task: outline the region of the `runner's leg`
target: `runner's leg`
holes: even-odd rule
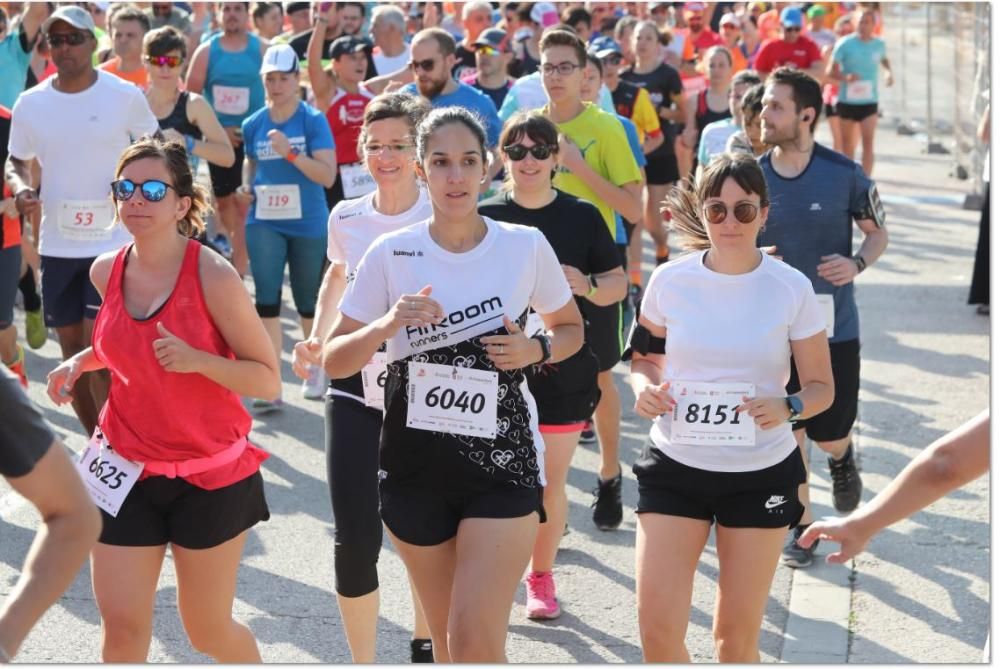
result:
[[[844,148],[843,154],[852,160],[855,160],[855,156],[860,138],[860,129],[857,121],[847,119],[846,117],[841,116],[841,124],[842,140]]]
[[[531,557],[531,570],[537,572],[548,572],[552,570],[558,548],[563,535],[568,513],[568,499],[566,493],[566,481],[573,455],[580,437],[580,430],[564,433],[542,433],[545,446],[544,459],[546,485],[544,489],[543,503],[547,518],[546,523],[540,524]]]
[[[146,663],[152,636],[152,623],[156,590],[166,546],[126,547],[97,543],[91,554],[92,585],[101,619],[101,660],[106,663]]]
[[[874,142],[878,119],[878,113],[872,113],[860,122],[860,130],[862,149],[862,166],[864,171],[867,176],[871,177],[875,159],[874,150]]]
[[[598,384],[601,391],[601,396],[594,413],[593,420],[598,437],[601,459],[600,478],[605,481],[612,479],[621,472],[619,461],[621,407],[620,396],[616,387],[612,370],[608,370],[598,373]]]

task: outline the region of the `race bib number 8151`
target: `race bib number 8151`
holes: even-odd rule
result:
[[[671,421],[671,441],[678,444],[697,445],[755,445],[756,424],[751,417],[735,410],[743,403],[743,397],[752,397],[755,391],[753,384],[731,383],[704,383],[677,381],[672,384],[670,391],[677,403]]]

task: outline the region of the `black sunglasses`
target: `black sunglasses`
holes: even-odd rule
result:
[[[534,158],[538,160],[545,160],[557,150],[557,145],[545,144],[536,144],[530,147],[530,148],[520,144],[514,144],[503,147],[503,150],[512,161],[521,161],[526,157],[529,151]]]
[[[144,199],[150,202],[157,202],[162,201],[165,197],[169,188],[175,188],[169,184],[159,180],[148,180],[140,184],[138,184],[128,179],[119,179],[111,183],[112,193],[115,200],[119,202],[129,200],[135,194],[137,187],[141,192]]]
[[[727,219],[729,211],[728,207],[724,203],[718,202],[713,202],[704,206],[703,211],[706,219],[713,224],[721,224]],[[751,223],[756,219],[758,212],[758,207],[750,203],[739,203],[733,209],[733,213],[736,219],[742,224],[747,224]]]
[[[57,48],[63,45],[76,46],[84,44],[87,39],[87,35],[82,32],[74,32],[66,34],[47,35],[46,40],[50,48]]]
[[[436,63],[436,59],[430,58],[425,60],[417,61],[411,61],[409,64],[411,69],[415,70],[420,69],[428,72],[433,70]]]

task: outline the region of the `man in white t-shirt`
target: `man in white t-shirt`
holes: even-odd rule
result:
[[[376,47],[373,53],[373,58],[377,74],[382,75],[392,73],[407,66],[409,61],[409,48],[405,41],[406,33],[406,17],[398,7],[391,5],[379,5],[372,13],[371,34]]]
[[[75,6],[61,6],[42,26],[58,74],[22,94],[13,108],[6,177],[13,190],[18,211],[24,216],[42,208],[39,240],[42,259],[42,289],[45,323],[56,330],[65,360],[87,346],[101,299],[89,278],[90,266],[95,256],[121,247],[132,239],[126,230],[115,222],[115,212],[109,193],[119,155],[135,138],[158,132],[158,123],[140,89],[108,73],[94,70],[91,60],[97,45],[93,20],[87,11]],[[73,407],[85,430],[92,432],[107,394],[107,377],[97,372],[84,375],[73,391]],[[45,184],[43,200],[31,176],[30,161],[38,159]]]

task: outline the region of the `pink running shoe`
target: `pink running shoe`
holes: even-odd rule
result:
[[[525,580],[527,592],[526,612],[528,619],[539,620],[550,620],[559,617],[561,610],[555,595],[555,586],[551,570],[550,572],[530,572]]]

